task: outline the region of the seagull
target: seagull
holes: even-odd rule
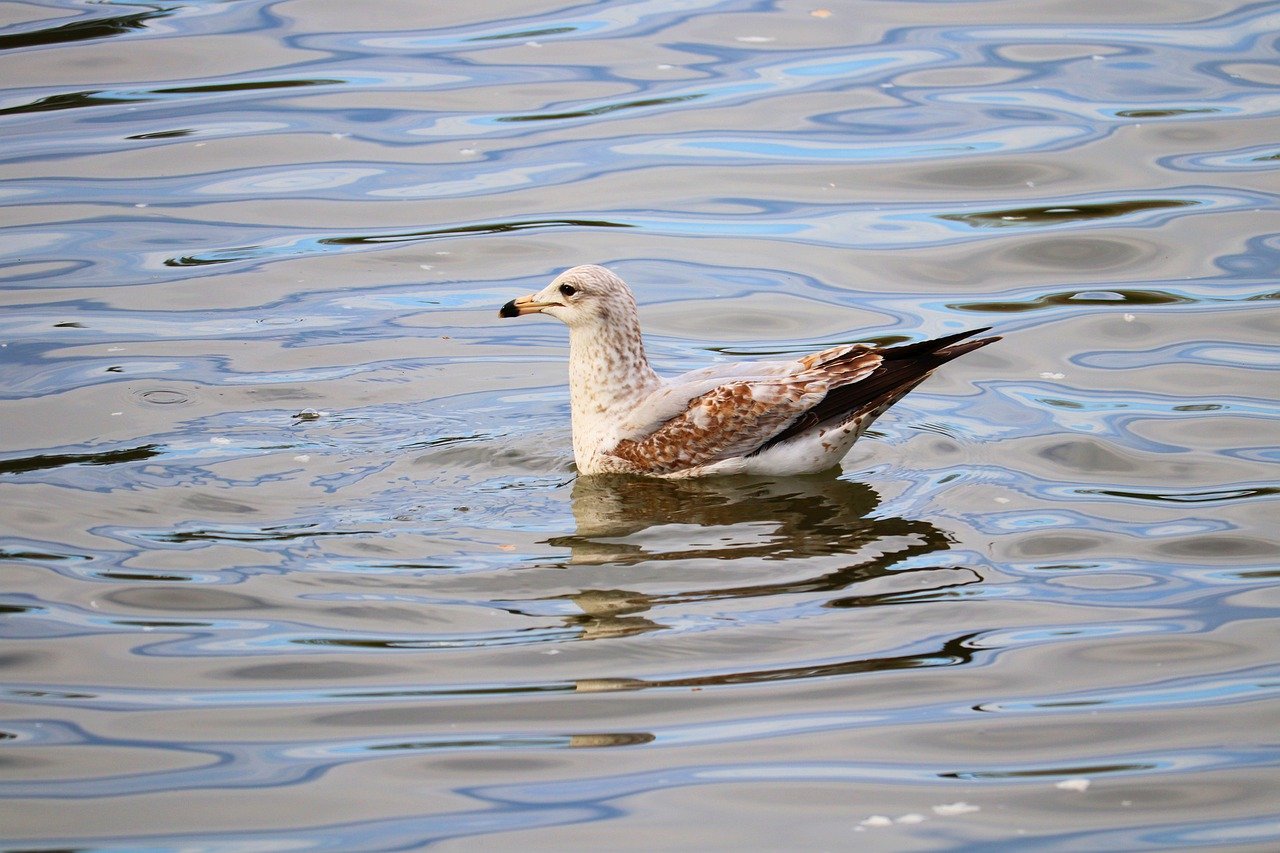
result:
[[[944,363],[1001,339],[993,337],[965,340],[988,329],[977,329],[917,343],[886,348],[863,344],[845,344],[791,360],[721,363],[663,380],[651,367],[644,351],[635,298],[623,279],[602,266],[585,265],[567,269],[541,291],[508,301],[498,312],[502,318],[544,313],[562,321],[570,330],[569,378],[574,458],[579,474],[626,473],[671,478],[740,474],[777,476],[818,472],[838,465],[860,435],[880,415]]]

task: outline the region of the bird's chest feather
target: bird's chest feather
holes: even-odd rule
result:
[[[637,401],[651,393],[658,380],[648,365],[638,341],[634,345],[629,341],[609,342],[589,337],[571,342],[570,375],[570,393],[574,454],[579,469],[585,473],[624,470],[614,467],[607,467],[604,458],[617,443],[619,425],[634,408]]]

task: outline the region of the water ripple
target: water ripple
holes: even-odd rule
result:
[[[1276,607],[1274,384],[1280,205],[1260,176],[1276,161],[1275,4],[1151,7],[1141,19],[1030,5],[1015,9],[907,0],[852,11],[741,0],[654,0],[551,6],[500,18],[484,10],[258,2],[155,6],[51,0],[21,7],[0,40],[9,83],[0,93],[0,281],[8,308],[0,317],[0,554],[9,582],[1,600],[4,797],[27,804],[6,819],[5,848],[282,847],[409,849],[448,839],[602,847],[633,836],[658,847],[719,845],[1121,849],[1275,844],[1269,786],[1279,756],[1256,732],[1280,696],[1271,649]],[[743,357],[782,357],[855,341],[891,344],[992,324],[1005,340],[948,366],[882,417],[837,474],[680,483],[572,476],[561,326],[499,321],[495,307],[583,260],[608,263],[636,285],[652,357],[665,373]]]
[[[556,229],[592,230],[626,228],[662,236],[712,238],[747,237],[822,246],[847,246],[855,243],[863,249],[941,246],[979,238],[970,232],[993,221],[1009,232],[1066,230],[1083,224],[1096,231],[1100,220],[1112,220],[1115,225],[1156,227],[1172,219],[1250,209],[1271,203],[1270,197],[1258,194],[1214,192],[1200,186],[1146,194],[1142,199],[1097,196],[1062,198],[1033,207],[1025,206],[1002,211],[981,205],[952,205],[886,204],[873,206],[773,204],[752,203],[752,209],[730,216],[671,215],[659,217],[639,211],[596,211],[583,218],[525,218],[502,221],[461,222],[434,228],[296,234],[292,237],[255,235],[239,245],[196,249],[178,255],[151,251],[141,252],[134,262],[140,270],[206,267],[238,263],[259,264],[270,261],[453,238]],[[190,222],[188,231],[209,234],[219,230],[246,230],[240,225]],[[119,225],[122,219],[77,223],[83,243],[95,240],[89,226]],[[182,242],[180,222],[169,220],[163,243]]]

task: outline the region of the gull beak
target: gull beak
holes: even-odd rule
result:
[[[515,317],[540,312],[545,308],[559,305],[559,303],[551,302],[538,302],[535,294],[530,294],[510,301],[501,307],[498,317],[505,318]]]

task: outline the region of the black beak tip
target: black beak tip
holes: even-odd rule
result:
[[[498,313],[500,318],[509,318],[519,316],[519,311],[515,304],[515,300],[511,300],[502,306]]]

